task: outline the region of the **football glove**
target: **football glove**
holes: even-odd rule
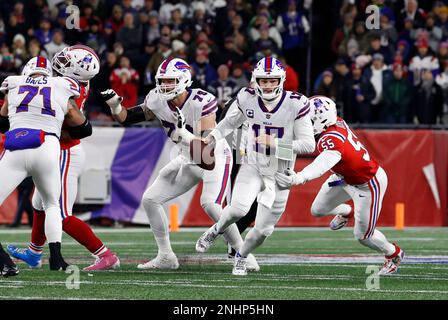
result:
[[[108,89],[100,93],[105,102],[107,103],[110,108],[113,115],[118,115],[123,109],[121,102],[123,101],[123,97],[119,96],[113,89]]]
[[[283,188],[289,188],[294,185],[300,185],[305,183],[306,182],[301,172],[297,173],[297,174],[292,170],[288,168],[283,172],[285,173],[277,172],[275,174],[275,178],[278,185]]]

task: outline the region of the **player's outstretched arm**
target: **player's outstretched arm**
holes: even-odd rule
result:
[[[143,104],[127,109],[123,108],[121,104],[123,98],[119,96],[113,89],[109,89],[100,93],[105,102],[107,103],[111,110],[112,115],[116,121],[118,121],[121,125],[126,126],[134,124],[141,122],[155,119],[155,115],[147,108]]]
[[[8,117],[8,98],[7,93],[4,98],[4,102],[0,109],[0,132],[3,133],[7,132],[9,130],[10,126],[10,125]]]
[[[238,105],[238,101],[235,99],[229,109],[224,119],[219,122],[216,126],[204,140],[208,144],[214,144],[217,140],[224,139],[227,135],[232,134],[234,130],[238,128],[245,122],[246,118],[241,109]]]
[[[342,157],[340,152],[332,150],[328,150],[323,152],[310,164],[306,167],[300,172],[296,173],[292,170],[288,169],[283,173],[279,172],[275,173],[275,178],[279,186],[284,188],[288,188],[294,185],[298,185],[306,183],[306,182],[320,177],[328,171],[333,167],[340,161]]]
[[[313,127],[311,120],[308,114],[304,116],[299,118],[295,120],[294,125],[294,134],[295,140],[293,140],[293,151],[297,154],[306,154],[313,153],[316,147],[316,143],[314,138]]]
[[[70,97],[68,104],[68,111],[65,116],[65,120],[68,126],[66,129],[72,139],[81,139],[92,135],[92,127],[89,121],[85,118],[84,114],[80,111],[74,99]]]

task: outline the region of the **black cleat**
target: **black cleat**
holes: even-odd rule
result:
[[[59,271],[61,270],[65,271],[69,265],[69,264],[65,262],[62,256],[61,251],[61,244],[58,242],[54,243],[49,243],[50,253],[49,264],[50,270],[55,271]]]
[[[6,278],[7,277],[15,276],[19,274],[19,270],[17,266],[15,264],[11,265],[5,265],[7,264],[3,265],[0,271],[1,275]]]

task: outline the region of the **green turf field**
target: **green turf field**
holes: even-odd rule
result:
[[[396,242],[405,250],[408,259],[402,264],[399,275],[380,278],[379,289],[366,289],[366,279],[372,273],[365,273],[368,266],[381,266],[383,257],[357,243],[353,238],[351,229],[344,229],[336,232],[324,229],[279,229],[255,252],[262,270],[244,277],[236,277],[231,274],[231,260],[227,259],[225,246],[222,240],[206,254],[197,254],[194,250],[195,241],[204,229],[185,230],[171,235],[172,244],[182,266],[176,271],[138,271],[136,265],[155,256],[157,250],[149,228],[135,229],[95,229],[97,233],[110,248],[118,253],[122,264],[120,270],[92,273],[80,272],[79,289],[66,289],[67,274],[60,272],[49,272],[46,258],[42,269],[32,271],[24,263],[19,263],[21,273],[15,278],[0,278],[0,299],[181,299],[402,299],[448,299],[448,228],[423,228],[400,231],[385,228],[381,229],[391,241]],[[64,234],[63,254],[68,262],[83,268],[94,260],[86,250]],[[26,246],[30,232],[27,228],[15,231],[0,229],[0,238],[3,245],[13,243]]]

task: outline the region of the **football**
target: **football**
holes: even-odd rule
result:
[[[208,170],[213,170],[215,166],[214,148],[208,145],[203,141],[199,139],[193,139],[190,144],[190,154],[191,158],[194,162],[197,165],[203,169]]]

